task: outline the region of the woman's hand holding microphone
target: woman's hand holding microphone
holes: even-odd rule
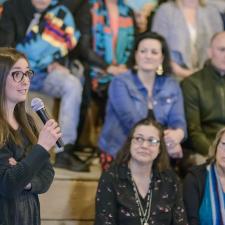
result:
[[[37,144],[41,145],[43,147],[48,151],[55,145],[57,140],[62,136],[62,134],[59,127],[57,122],[53,119],[49,119],[51,120],[48,120],[41,130],[39,134],[39,136]]]

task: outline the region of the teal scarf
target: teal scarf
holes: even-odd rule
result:
[[[207,174],[205,187],[203,199],[200,208],[199,212],[200,224],[203,225],[225,225],[225,193],[223,193],[222,185],[221,185],[215,164],[213,164],[207,166]]]

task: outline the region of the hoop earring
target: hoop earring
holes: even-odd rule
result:
[[[162,64],[160,64],[157,69],[156,71],[157,75],[161,76],[161,74],[162,76],[164,71],[163,70]]]
[[[137,70],[138,68],[137,64],[136,66],[135,64],[133,67],[134,70]]]

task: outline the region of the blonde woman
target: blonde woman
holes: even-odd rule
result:
[[[184,186],[184,200],[188,218],[189,225],[216,225],[225,224],[225,127],[219,131],[211,148],[211,152],[214,153],[213,157],[209,160],[207,164],[200,165],[190,170],[190,171],[185,179]]]
[[[203,67],[204,63],[207,58],[207,48],[209,45],[211,37],[217,32],[223,31],[223,25],[221,17],[218,10],[213,5],[206,5],[204,0],[174,0],[163,4],[159,7],[153,20],[152,30],[159,33],[164,36],[170,48],[171,53],[173,72],[181,79],[190,75],[195,71]]]

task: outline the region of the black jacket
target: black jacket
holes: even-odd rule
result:
[[[49,154],[41,145],[30,145],[25,137],[24,147],[20,147],[11,141],[10,141],[0,149],[0,224],[7,225],[40,225],[40,209],[38,195],[47,191],[52,183],[54,175],[54,171],[49,161]],[[14,166],[9,165],[9,158],[13,157],[18,163]],[[25,190],[27,183],[31,183],[31,190]]]
[[[199,218],[199,210],[204,192],[206,177],[206,167],[207,163],[202,165],[191,168],[184,181],[183,192],[184,202],[187,214],[188,220],[189,225],[200,225]]]
[[[21,42],[32,19],[35,11],[34,7],[32,5],[30,0],[9,0],[11,1],[6,1],[3,6],[4,8],[2,16],[0,20],[0,46],[15,47],[17,43]]]

